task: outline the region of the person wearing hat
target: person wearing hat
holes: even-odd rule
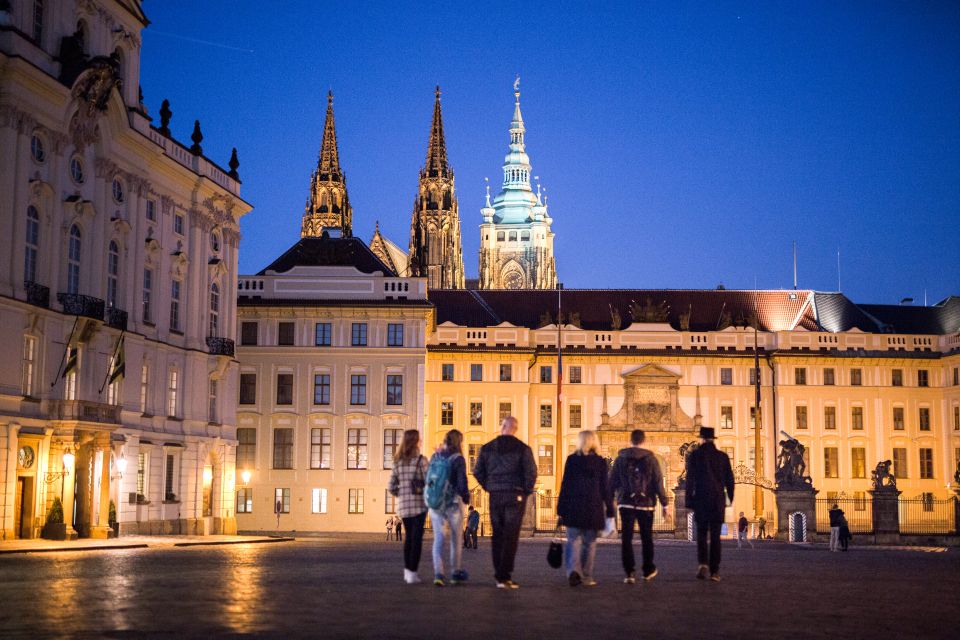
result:
[[[693,510],[697,529],[698,579],[710,578],[714,582],[720,582],[719,569],[721,557],[721,532],[727,500],[732,503],[734,496],[734,479],[729,457],[717,449],[714,443],[715,431],[710,427],[700,427],[701,445],[686,456],[686,497],[687,507]]]

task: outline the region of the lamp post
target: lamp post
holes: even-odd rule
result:
[[[245,469],[241,473],[242,486],[248,486],[251,478],[251,472]]]

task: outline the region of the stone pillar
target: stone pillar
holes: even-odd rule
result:
[[[61,497],[66,540],[76,540],[78,537],[78,532],[73,528],[76,469],[77,466],[75,458],[72,465],[68,466],[63,462],[61,458],[62,471],[65,471],[61,479],[62,484],[61,489],[62,497]],[[65,446],[61,456],[69,452],[73,453],[71,446],[69,444]]]
[[[110,480],[110,446],[108,437],[104,440],[98,440],[95,451],[101,453],[101,471],[99,491],[98,512],[94,518],[92,513],[90,537],[104,539],[112,537],[113,531],[109,524]]]
[[[5,472],[5,477],[0,477],[0,485],[3,489],[3,494],[0,498],[0,502],[3,506],[0,524],[0,540],[12,539],[19,536],[19,532],[15,531],[14,525],[15,521],[14,509],[17,484],[17,474],[18,436],[20,426],[17,422],[7,424],[6,461],[0,468]]]
[[[790,535],[790,518],[798,513],[803,514],[802,520],[805,520],[805,538],[807,542],[813,541],[816,535],[816,497],[817,491],[811,487],[793,489],[777,488],[775,492],[777,512],[777,539],[791,542]]]
[[[882,544],[894,544],[900,542],[899,518],[899,496],[902,492],[893,488],[878,489],[868,491],[872,497],[872,505],[873,529],[875,542]]]
[[[687,540],[688,536],[688,515],[689,511],[686,506],[685,491],[685,485],[679,485],[673,489],[674,497],[674,539]]]
[[[960,536],[960,487],[956,487],[954,491],[956,495],[954,499],[955,511],[955,519],[954,536]]]

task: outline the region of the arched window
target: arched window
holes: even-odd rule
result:
[[[320,201],[320,205],[321,211],[325,210],[328,205],[328,201],[326,191],[321,192],[321,193]]]
[[[504,242],[505,240],[506,235],[504,231],[498,231],[497,234],[497,241],[500,242]]]
[[[118,286],[119,262],[119,249],[116,241],[111,241],[108,248],[107,265],[107,281],[106,302],[108,307],[113,307],[117,306]]]
[[[67,284],[67,293],[72,294],[79,294],[80,269],[81,249],[81,230],[74,224],[70,230],[68,245]]]
[[[24,282],[36,282],[37,276],[37,267],[39,247],[39,234],[40,224],[38,210],[33,206],[29,206],[27,210],[27,214],[24,273]]]
[[[219,318],[220,290],[218,284],[214,283],[211,287],[210,292],[209,327],[209,336],[214,337],[219,337]]]
[[[441,242],[440,237],[435,228],[431,228],[428,233],[427,248],[428,259],[427,261],[429,265],[438,265],[442,263],[441,254]]]

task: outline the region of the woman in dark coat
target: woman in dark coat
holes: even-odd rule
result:
[[[565,563],[570,586],[582,585],[593,586],[597,584],[592,575],[597,538],[601,530],[605,529],[606,520],[614,517],[613,500],[608,481],[608,468],[605,460],[599,455],[599,440],[594,431],[582,431],[579,435],[580,448],[567,458],[558,502],[557,511],[562,523],[566,527],[567,541],[565,548]]]

